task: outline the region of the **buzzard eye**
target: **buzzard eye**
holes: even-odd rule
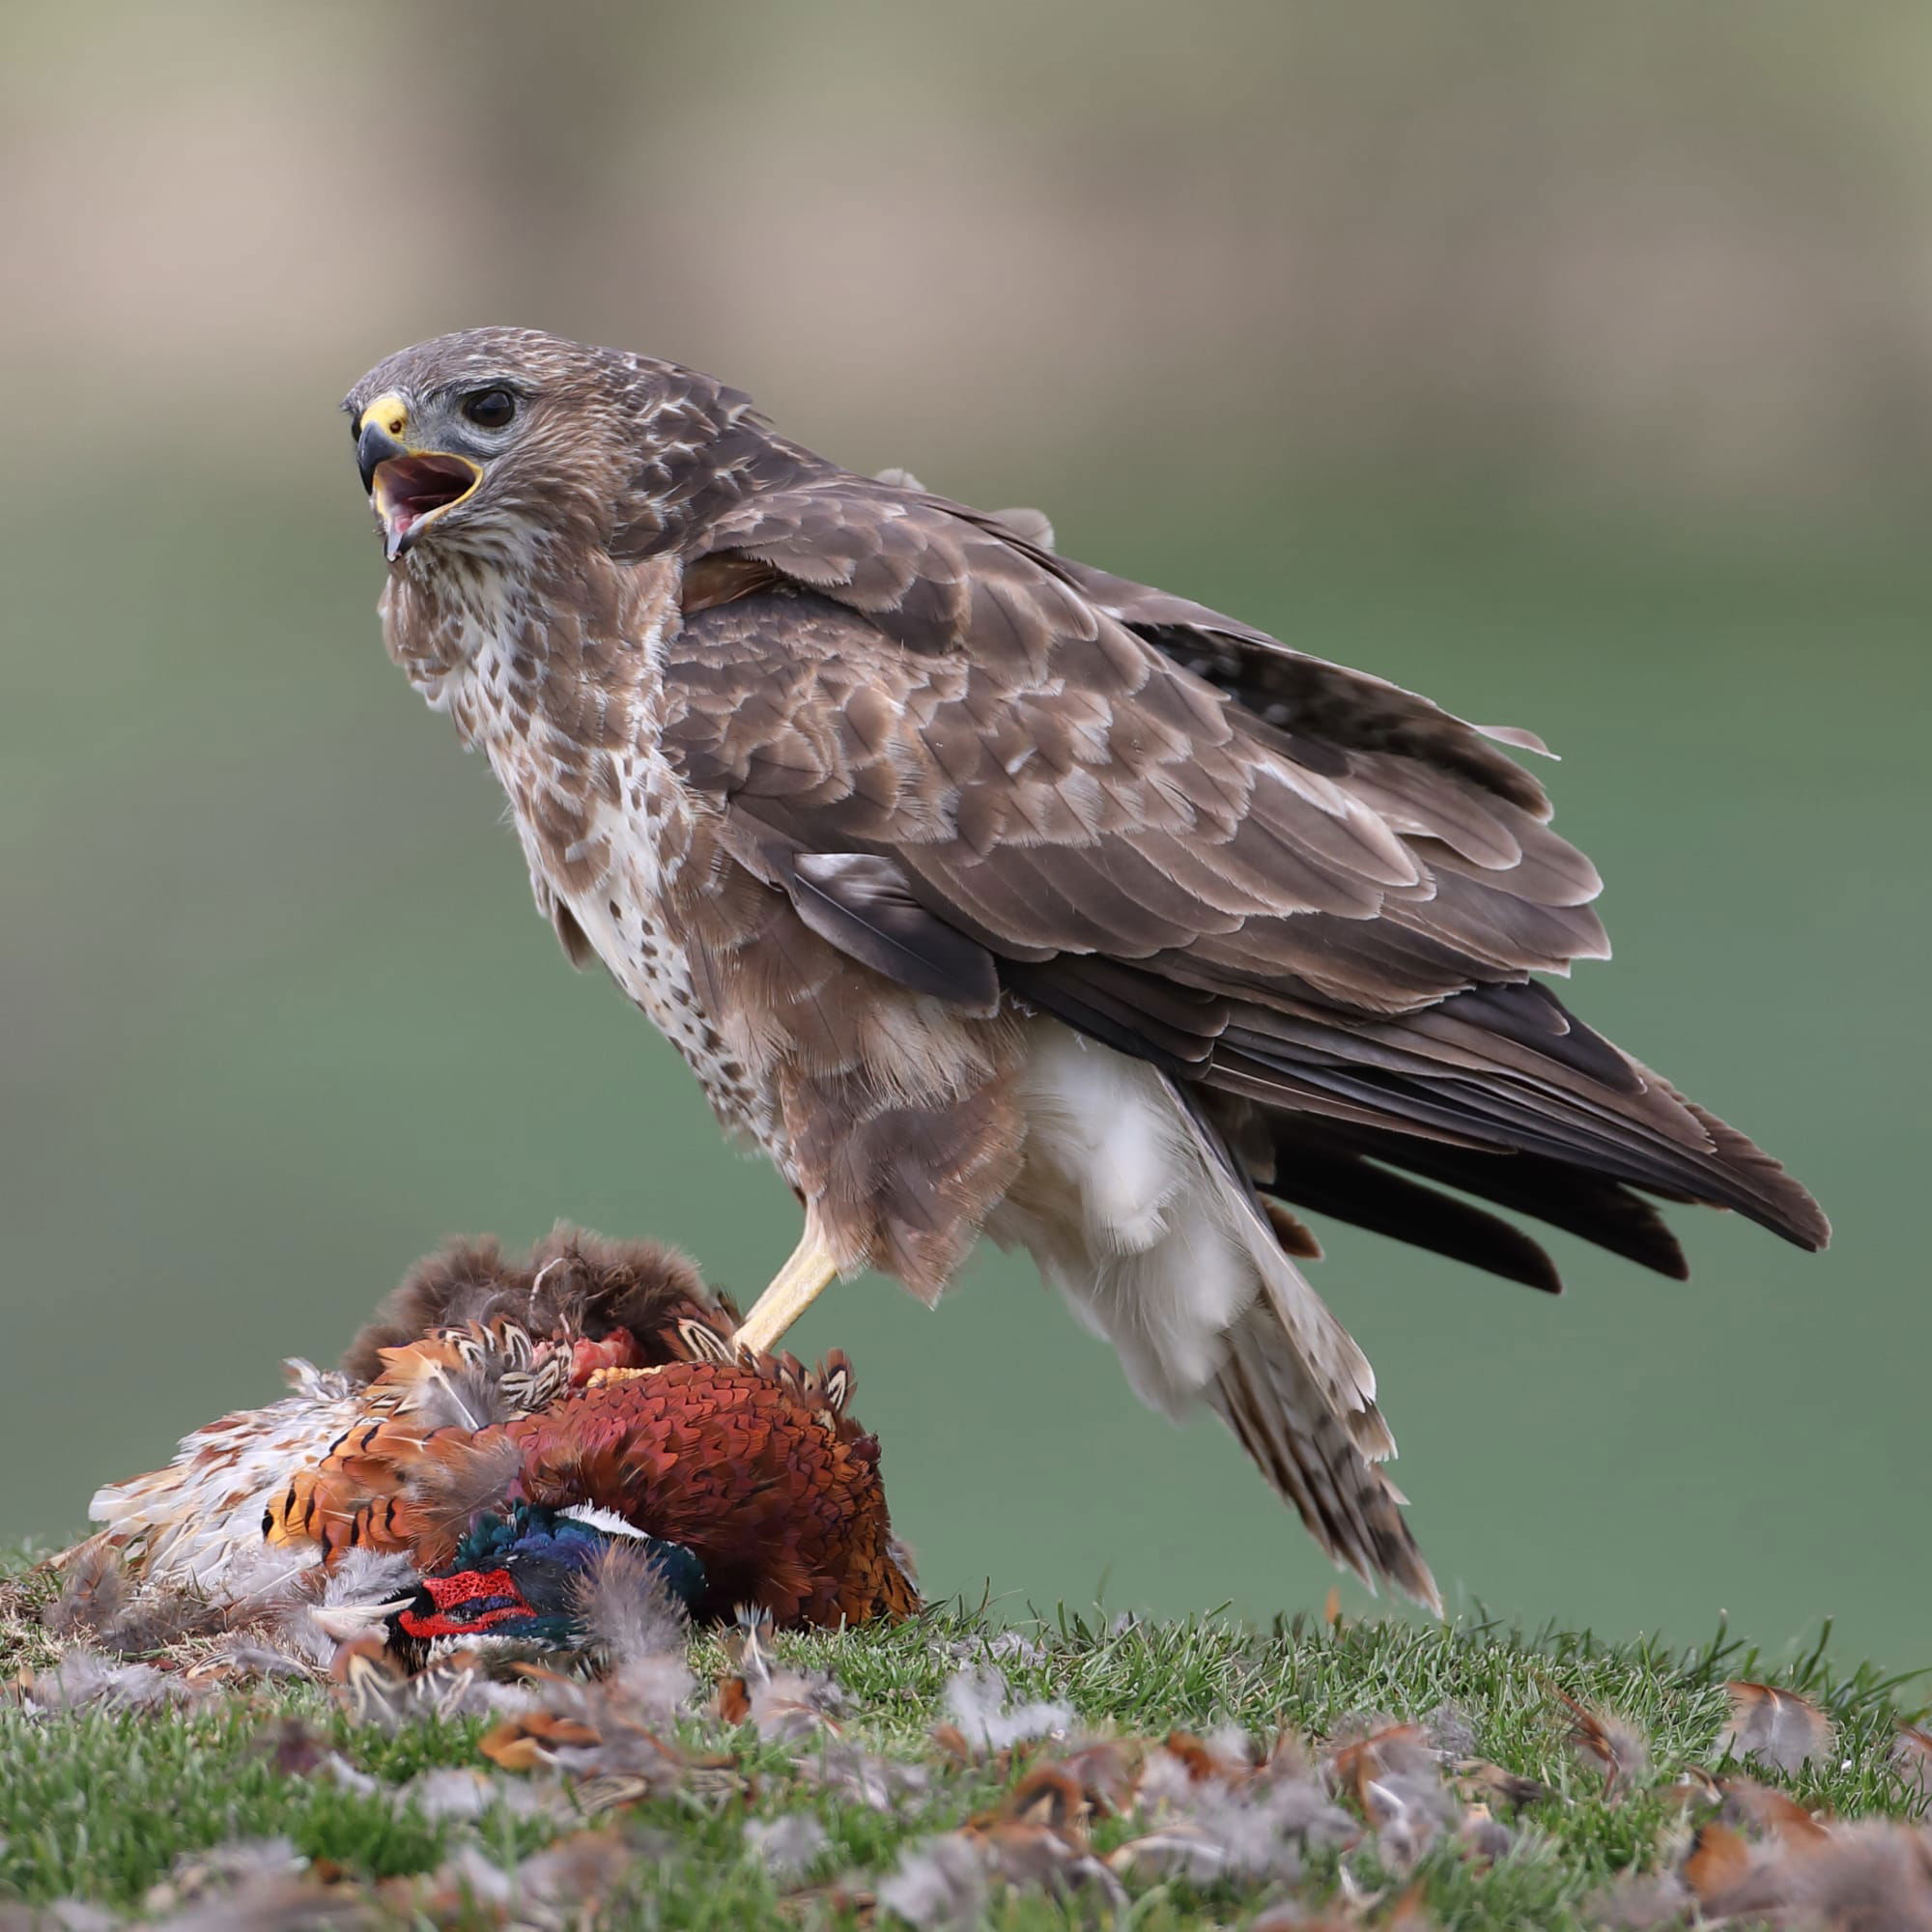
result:
[[[517,397],[510,391],[499,386],[473,393],[463,401],[462,412],[466,418],[477,426],[489,430],[502,429],[511,421],[516,412]]]

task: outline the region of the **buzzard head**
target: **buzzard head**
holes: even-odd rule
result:
[[[493,384],[458,398],[435,396],[426,407],[395,389],[385,390],[355,413],[353,424],[360,477],[384,532],[386,556],[392,561],[412,547],[433,524],[474,497],[484,478],[489,452],[480,445],[483,438],[511,428],[521,397],[507,385]]]
[[[384,360],[345,398],[360,476],[380,525],[389,561],[452,552],[502,564],[527,558],[549,545],[588,541],[607,547],[641,526],[667,521],[654,513],[668,504],[689,506],[714,462],[733,476],[751,450],[767,446],[743,396],[679,366],[523,328],[476,328],[428,340]]]

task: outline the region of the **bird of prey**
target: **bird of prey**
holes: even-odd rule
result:
[[[874,1266],[934,1299],[981,1234],[1027,1250],[1155,1407],[1212,1406],[1336,1560],[1435,1605],[1435,1589],[1379,1464],[1394,1452],[1368,1361],[1294,1264],[1317,1251],[1294,1208],[1364,1226],[1548,1291],[1559,1284],[1543,1248],[1478,1200],[1552,1224],[1668,1275],[1685,1264],[1651,1198],[1731,1208],[1807,1249],[1829,1234],[1810,1197],[1750,1143],[1575,1018],[1537,975],[1605,952],[1595,868],[1549,828],[1546,793],[1507,749],[1542,750],[1528,733],[1473,725],[1392,683],[1306,654],[1211,609],[1055,554],[1045,530],[835,465],[774,430],[744,394],[683,366],[523,329],[478,328],[426,341],[377,365],[344,404],[389,565],[381,606],[387,648],[420,693],[486,755],[507,793],[538,902],[573,960],[598,959],[692,1065],[724,1125],[767,1151],[803,1205],[803,1238],[743,1324],[747,1345],[767,1350],[830,1281]]]

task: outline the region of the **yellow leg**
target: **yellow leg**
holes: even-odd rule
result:
[[[805,1233],[796,1249],[755,1303],[736,1332],[735,1341],[743,1348],[762,1352],[771,1350],[824,1289],[838,1277],[838,1263],[809,1213]]]

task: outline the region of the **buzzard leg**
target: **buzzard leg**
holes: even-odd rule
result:
[[[838,1261],[809,1213],[805,1233],[796,1249],[759,1297],[735,1333],[734,1341],[742,1348],[760,1352],[769,1352],[838,1273]]]

